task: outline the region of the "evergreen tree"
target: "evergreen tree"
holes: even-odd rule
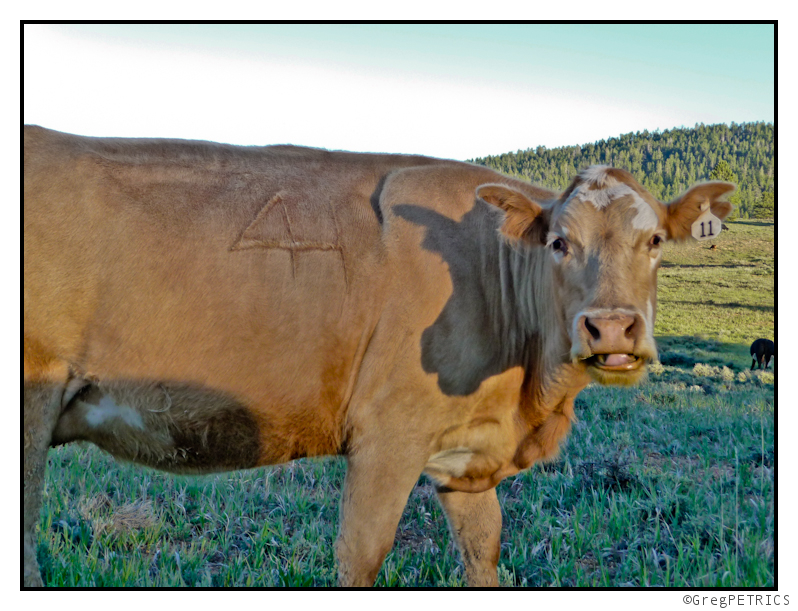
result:
[[[730,182],[737,184],[738,180],[737,176],[731,169],[725,160],[720,160],[715,166],[709,176],[710,180],[714,180]]]
[[[751,218],[773,218],[775,213],[775,200],[773,191],[769,191],[762,194],[760,198],[756,202],[751,212]]]

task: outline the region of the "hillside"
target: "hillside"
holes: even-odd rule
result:
[[[542,146],[512,153],[478,158],[469,161],[557,190],[564,190],[579,170],[594,164],[605,164],[626,169],[657,198],[668,201],[697,181],[712,179],[729,180],[738,184],[738,191],[729,199],[737,206],[736,215],[740,218],[772,218],[774,209],[775,149],[773,123],[758,122],[738,124],[697,125],[693,128],[679,128],[657,132],[642,131],[579,146],[568,146],[549,149]]]

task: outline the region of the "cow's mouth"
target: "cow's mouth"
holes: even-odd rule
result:
[[[607,371],[618,372],[631,371],[636,370],[645,365],[645,359],[632,354],[595,354],[583,360],[586,365]]]

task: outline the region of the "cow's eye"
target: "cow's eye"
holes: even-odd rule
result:
[[[567,243],[561,238],[557,238],[551,242],[551,246],[554,251],[562,254],[563,255],[567,254],[568,248]]]
[[[653,248],[658,247],[664,242],[664,238],[660,235],[656,234],[654,235],[653,235],[649,242],[649,246]]]

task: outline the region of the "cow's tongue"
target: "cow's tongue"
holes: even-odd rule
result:
[[[615,367],[624,365],[631,362],[636,359],[633,355],[625,354],[608,354],[606,355],[598,355],[598,359],[601,365],[607,367]]]

